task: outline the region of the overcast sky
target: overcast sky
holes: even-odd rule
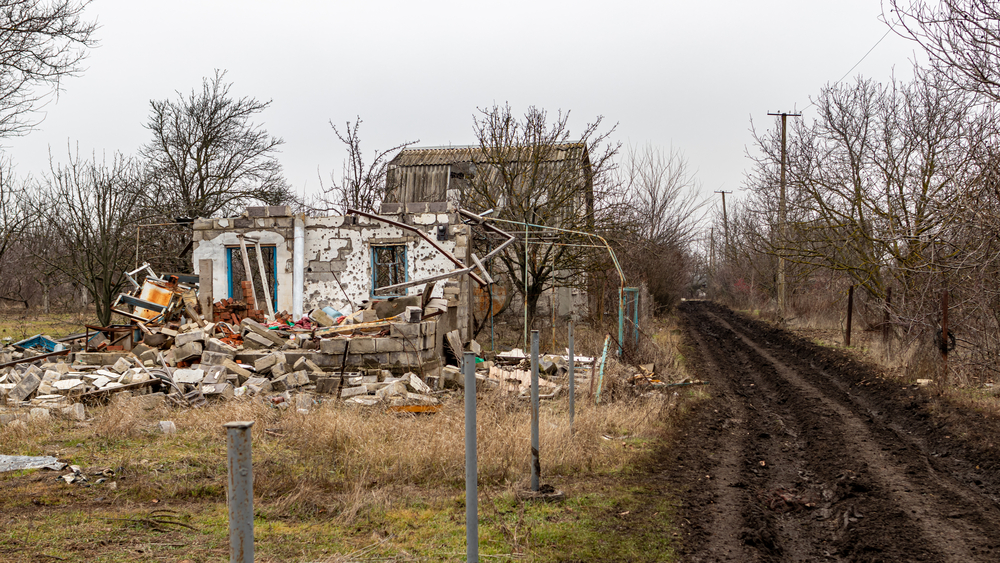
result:
[[[571,131],[602,114],[607,124],[617,123],[616,140],[682,150],[708,195],[716,190],[738,191],[749,162],[745,156],[751,116],[759,128],[773,126],[767,111],[805,109],[824,84],[836,82],[886,34],[879,1],[794,2],[789,0],[701,2],[659,1],[546,2],[345,1],[177,0],[165,1],[93,0],[86,13],[99,22],[98,47],[91,51],[81,76],[65,80],[61,94],[44,109],[45,121],[26,137],[3,142],[21,174],[46,172],[50,147],[56,161],[65,161],[68,142],[85,154],[133,153],[151,137],[144,127],[151,99],[174,98],[195,88],[216,69],[227,70],[233,94],[274,101],[259,119],[268,132],[285,140],[280,157],[288,180],[298,193],[315,191],[343,161],[345,151],[329,127],[362,116],[362,148],[369,159],[374,150],[417,139],[420,146],[474,144],[472,120],[477,108],[508,102],[519,114],[531,104],[549,111],[571,110]],[[908,79],[915,45],[891,33],[850,73],[886,81],[892,73]]]

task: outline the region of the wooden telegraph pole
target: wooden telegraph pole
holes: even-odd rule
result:
[[[724,245],[724,260],[728,254],[730,241],[728,223],[726,201],[725,197],[727,193],[733,193],[730,191],[719,190],[714,192],[722,195],[722,201],[724,224],[724,238],[725,236]]]
[[[786,164],[787,116],[800,117],[801,113],[775,112],[769,112],[768,116],[781,116],[781,158],[780,181],[779,210],[779,239],[784,245],[786,236],[786,223],[787,219],[786,206]],[[778,306],[782,319],[786,318],[786,287],[785,260],[782,251],[779,255],[778,276]]]

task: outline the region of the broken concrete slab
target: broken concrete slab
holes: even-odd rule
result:
[[[234,355],[222,352],[215,352],[204,350],[201,356],[200,363],[205,366],[223,366],[226,360],[232,360]]]
[[[102,366],[103,365],[114,365],[120,358],[126,358],[131,353],[123,352],[76,352],[74,358],[74,364]]]
[[[60,412],[64,415],[74,420],[81,421],[86,421],[86,413],[84,405],[81,403],[75,403],[69,406],[61,408]]]
[[[262,377],[251,377],[245,381],[245,386],[254,388],[258,392],[269,392],[272,390],[272,386],[271,381],[266,378]]]
[[[407,393],[406,387],[402,380],[397,380],[379,389],[375,393],[376,397],[380,399],[384,399],[395,396],[401,396]]]
[[[368,389],[364,386],[346,386],[348,387],[343,387],[340,391],[341,398],[346,398],[354,396],[368,395]]]
[[[276,344],[269,339],[262,336],[254,332],[248,332],[243,339],[243,343],[244,349],[252,350],[257,349],[265,349],[277,346]]]
[[[286,361],[285,355],[281,352],[274,352],[259,359],[254,362],[254,370],[258,372],[273,368],[276,365],[285,363]]]
[[[132,362],[127,359],[123,357],[119,358],[111,368],[111,369],[118,374],[122,374],[123,373],[132,367]]]
[[[10,390],[7,395],[8,399],[14,401],[25,401],[31,394],[35,392],[41,383],[41,379],[37,374],[29,373],[22,378],[13,389]]]
[[[228,400],[234,398],[234,388],[228,381],[223,383],[219,383],[207,385],[202,385],[201,390],[204,397],[208,400]]]
[[[245,318],[241,322],[242,327],[268,339],[276,345],[281,346],[285,344],[285,339],[270,330],[265,326],[249,318]]]
[[[409,387],[416,393],[428,394],[432,392],[431,387],[426,384],[416,373],[410,372],[404,375],[404,379]]]
[[[178,334],[174,340],[174,346],[177,347],[183,346],[189,343],[194,342],[204,343],[206,336],[205,332],[201,329]]]
[[[203,352],[203,347],[201,341],[192,341],[182,346],[171,348],[172,355],[175,362],[188,361],[196,357],[200,357]]]
[[[188,384],[193,385],[201,383],[204,378],[206,372],[202,369],[176,369],[173,373],[173,379],[175,384]]]
[[[235,356],[237,349],[216,338],[208,338],[204,348],[206,351],[226,354],[231,358]]]

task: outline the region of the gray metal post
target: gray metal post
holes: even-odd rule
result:
[[[465,442],[466,464],[466,511],[467,563],[478,562],[478,521],[477,450],[477,425],[475,361],[475,352],[464,352],[463,367],[465,390]]]
[[[539,330],[531,330],[531,337],[531,490],[537,492],[539,488],[540,465],[539,456],[539,385],[538,381],[539,375]]]
[[[569,400],[569,424],[571,435],[573,434],[573,426],[575,410],[575,387],[574,364],[575,360],[574,349],[574,326],[571,319],[568,324],[568,354],[569,358],[568,367],[568,374],[569,380],[568,384]]]
[[[254,563],[253,480],[250,429],[254,423],[253,421],[237,421],[223,424],[227,431],[228,477],[228,487],[227,492],[229,515],[230,563]]]

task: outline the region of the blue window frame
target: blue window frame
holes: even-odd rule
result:
[[[226,248],[227,252],[227,281],[229,297],[239,300],[243,300],[242,288],[240,283],[246,279],[242,257],[242,249],[238,246],[231,246]],[[261,245],[264,265],[268,286],[271,291],[272,304],[277,307],[277,254],[275,245]],[[261,283],[255,247],[248,245],[247,249],[256,293],[255,308],[262,309],[266,307],[264,297],[263,288]]]
[[[406,259],[406,245],[372,245],[371,250],[371,265],[372,281],[370,294],[372,298],[379,297],[386,297],[401,296],[406,294],[406,289],[401,289],[388,293],[375,294],[375,289],[407,282],[408,278]]]

